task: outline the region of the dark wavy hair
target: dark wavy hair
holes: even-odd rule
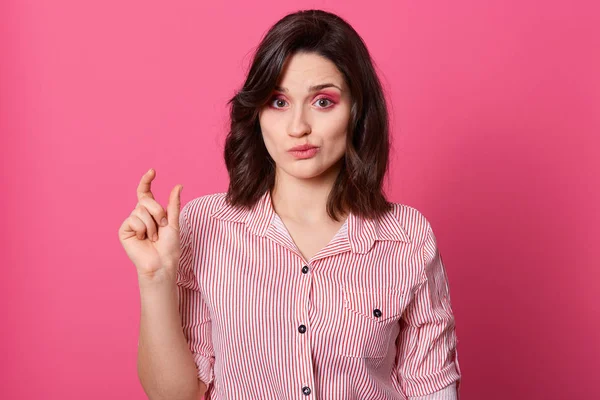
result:
[[[361,37],[344,19],[332,13],[321,10],[303,10],[287,15],[273,25],[258,46],[243,87],[229,100],[231,125],[225,141],[224,156],[230,179],[226,200],[230,205],[250,208],[268,190],[272,190],[275,182],[275,164],[268,152],[263,140],[258,117],[260,109],[270,100],[285,62],[292,55],[299,52],[314,53],[326,58],[337,66],[351,91],[352,102],[346,150],[341,163],[341,168],[327,201],[327,211],[329,216],[338,222],[338,213],[349,210],[356,215],[368,218],[376,218],[392,208],[392,204],[386,200],[382,186],[388,167],[389,149],[389,120],[384,94],[369,53]]]

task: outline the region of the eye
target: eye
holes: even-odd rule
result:
[[[277,109],[281,107],[278,107],[281,106],[281,103],[286,103],[286,101],[280,98],[276,97],[275,97],[271,99],[271,105],[272,107]],[[278,106],[273,106],[273,103],[277,104]]]
[[[325,109],[330,108],[331,108],[333,104],[335,104],[333,101],[328,98],[324,97],[320,97],[322,98],[317,99],[314,104],[320,104],[319,108]],[[279,97],[273,97],[270,101],[270,105],[272,108],[279,109],[283,108],[287,102],[283,99]]]
[[[321,98],[317,100],[316,103],[323,102],[329,102],[331,104],[330,106],[322,107],[320,108],[329,108],[333,105],[333,101],[329,100],[331,99],[325,98]]]

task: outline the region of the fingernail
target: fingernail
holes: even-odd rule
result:
[[[163,226],[163,227],[168,225],[168,223],[167,219],[163,217],[161,221],[161,226]]]
[[[153,241],[157,241],[158,240],[158,236],[155,232],[153,235]]]

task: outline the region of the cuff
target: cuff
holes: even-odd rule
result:
[[[443,369],[433,374],[425,376],[411,377],[410,379],[404,378],[404,390],[406,395],[410,398],[424,396],[443,389],[454,382],[461,380],[461,377],[456,362],[452,362]],[[457,382],[457,390],[459,383]]]
[[[198,370],[198,378],[208,386],[214,379],[214,357],[209,357],[199,353],[192,353],[195,362]]]

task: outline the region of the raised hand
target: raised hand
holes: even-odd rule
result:
[[[171,190],[167,211],[155,200],[151,190],[151,183],[156,174],[153,168],[143,175],[137,188],[137,195],[138,203],[129,216],[124,221],[119,229],[119,239],[127,254],[136,267],[139,279],[154,281],[175,280],[180,255],[179,218],[181,201],[180,196],[183,185],[177,185]]]

